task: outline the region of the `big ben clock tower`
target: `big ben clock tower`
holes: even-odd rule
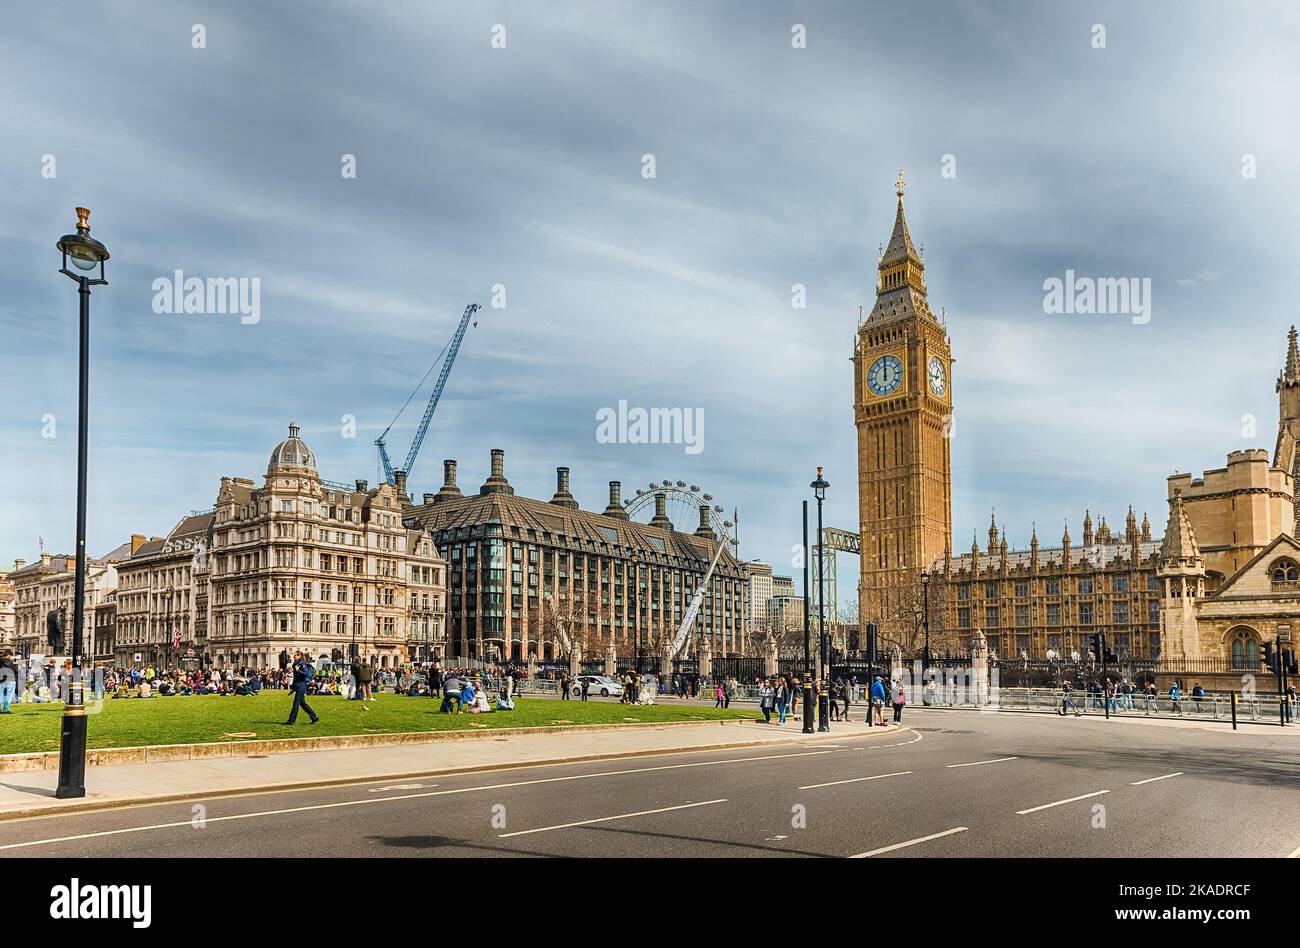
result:
[[[888,633],[918,594],[918,573],[952,548],[951,507],[952,357],[945,319],[935,316],[927,300],[923,262],[910,237],[903,206],[904,178],[900,170],[897,185],[897,211],[891,238],[878,266],[877,299],[868,317],[858,327],[853,358],[861,546],[859,601],[861,622],[879,621]]]

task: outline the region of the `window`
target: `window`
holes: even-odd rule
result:
[[[1270,570],[1272,582],[1276,584],[1287,583],[1294,583],[1300,581],[1300,568],[1293,559],[1280,559],[1273,564]]]
[[[1237,669],[1257,670],[1259,666],[1258,643],[1252,632],[1241,628],[1232,634],[1230,641],[1232,668]]]
[[[1112,608],[1113,622],[1116,624],[1127,624],[1129,621],[1129,603],[1124,600],[1117,600],[1112,603]]]
[[[1017,580],[1015,584],[1015,596],[1018,598],[1024,598],[1029,596],[1029,584],[1028,580]]]
[[[1093,603],[1089,602],[1079,602],[1079,623],[1082,625],[1093,625]]]
[[[1112,591],[1117,592],[1129,592],[1129,580],[1127,576],[1119,575],[1112,577]]]
[[[965,629],[970,628],[970,612],[969,608],[959,608],[957,611],[959,628]]]
[[[1080,577],[1078,580],[1078,593],[1082,595],[1091,594],[1093,591],[1093,579],[1090,577]]]
[[[1017,605],[1015,608],[1016,623],[1017,627],[1029,627],[1029,605]]]
[[[970,588],[969,584],[960,584],[957,588],[957,596],[958,600],[968,600],[970,596]]]
[[[986,625],[991,628],[995,628],[999,626],[999,609],[995,606],[990,606],[986,608]]]
[[[1061,607],[1059,603],[1053,603],[1047,605],[1047,624],[1050,626],[1059,626],[1061,623]]]
[[[1046,594],[1050,596],[1060,596],[1060,580],[1056,578],[1046,580]]]

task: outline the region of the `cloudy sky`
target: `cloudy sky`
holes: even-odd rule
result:
[[[827,522],[857,529],[850,355],[858,307],[873,301],[877,247],[890,234],[897,169],[906,168],[908,222],[925,251],[931,304],[946,307],[955,356],[954,530],[961,550],[995,505],[1014,545],[1078,529],[1085,505],[1121,524],[1129,502],[1163,530],[1167,474],[1219,466],[1230,449],[1273,446],[1277,407],[1273,387],[1295,311],[1297,197],[1300,16],[1287,3],[1217,4],[976,2],[439,3],[85,2],[73,21],[58,4],[9,7],[0,36],[0,456],[0,562],[74,547],[77,299],[53,248],[80,203],[112,253],[108,285],[94,292],[89,549],[101,554],[134,533],[164,534],[181,514],[211,505],[220,475],[262,477],[270,449],[297,420],[329,479],[377,478],[373,443],[441,350],[465,305],[505,286],[505,308],[487,308],[467,339],[411,480],[414,492],[437,489],[443,457],[459,458],[462,488],[482,483],[491,447],[505,447],[507,475],[521,494],[550,497],[556,465],[569,465],[583,506],[603,507],[607,480],[688,479],[741,511],[742,554],[788,568],[803,496],[820,463],[831,483]],[[1152,280],[1152,319],[1044,315],[1043,280],[1065,272]],[[155,314],[152,282],[174,273],[261,279],[260,317]],[[598,444],[595,413],[618,404],[703,409],[705,447]],[[422,394],[389,438],[400,457],[418,420]],[[791,307],[791,285],[807,286],[807,308]],[[793,25],[806,27],[806,49],[792,47]],[[355,155],[356,178],[342,175],[343,155]]]

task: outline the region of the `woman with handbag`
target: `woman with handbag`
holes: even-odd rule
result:
[[[897,724],[901,723],[903,710],[906,704],[906,699],[905,688],[901,681],[897,681],[893,697],[893,722]]]

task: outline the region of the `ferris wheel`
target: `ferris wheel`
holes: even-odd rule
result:
[[[667,518],[673,530],[692,535],[700,525],[701,509],[707,510],[709,527],[718,538],[727,537],[734,555],[739,541],[733,536],[735,525],[725,514],[725,508],[709,493],[703,491],[700,486],[681,480],[665,480],[657,483],[651,482],[645,487],[637,488],[633,497],[624,501],[624,507],[633,521],[648,524],[662,516]]]

